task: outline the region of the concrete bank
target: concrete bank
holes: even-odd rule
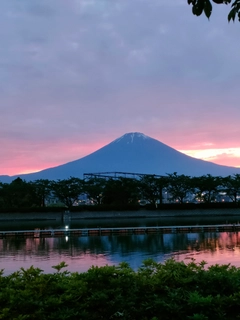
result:
[[[206,209],[184,210],[161,210],[152,211],[148,210],[130,211],[101,211],[93,212],[95,211],[72,212],[59,212],[37,213],[0,213],[0,221],[33,221],[54,220],[61,221],[70,219],[70,220],[93,219],[112,219],[143,218],[172,217],[194,217],[227,216],[240,216],[240,208],[234,209]]]

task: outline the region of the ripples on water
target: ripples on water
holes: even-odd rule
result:
[[[27,268],[33,265],[43,270],[48,273],[53,271],[52,266],[64,261],[69,265],[67,269],[71,271],[83,272],[88,270],[92,265],[96,265],[100,266],[117,264],[123,261],[127,261],[134,270],[138,269],[141,265],[144,259],[151,258],[158,262],[163,262],[167,259],[173,257],[178,261],[184,261],[187,263],[194,259],[198,262],[203,260],[207,261],[209,265],[217,263],[222,264],[230,263],[236,266],[240,267],[240,233],[226,232],[219,233],[211,232],[204,233],[174,234],[125,235],[92,236],[82,237],[42,238],[16,238],[0,239],[0,267],[5,269],[4,275],[10,274],[22,267]]]
[[[10,274],[22,267],[27,268],[33,265],[40,268],[46,272],[55,272],[52,266],[64,261],[69,265],[67,270],[81,272],[86,271],[93,265],[103,266],[117,264],[123,261],[127,261],[134,270],[138,269],[141,265],[144,259],[151,258],[159,262],[163,262],[167,259],[173,257],[178,261],[190,262],[193,258],[198,262],[205,260],[210,264],[220,263],[218,264],[230,263],[236,266],[240,267],[240,253],[239,249],[240,243],[240,235],[237,233],[225,232],[221,233],[207,232],[206,233],[170,234],[126,235],[90,236],[84,237],[40,238],[16,238],[0,239],[0,267],[5,269],[5,275]],[[170,218],[114,219],[81,220],[71,221],[68,224],[69,228],[112,227],[140,226],[183,225],[221,224],[230,223],[238,223],[237,217],[199,217],[195,218],[187,217],[182,218]],[[54,220],[49,222],[43,221],[27,221],[0,222],[0,230],[32,230],[36,228],[45,229],[51,229],[64,228],[66,225]]]

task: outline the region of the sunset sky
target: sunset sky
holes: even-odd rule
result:
[[[128,132],[141,132],[189,155],[224,165],[240,167],[240,114],[239,93],[240,71],[240,22],[227,23],[227,14],[231,7],[224,5],[214,5],[213,16],[209,20],[204,16],[194,17],[186,0],[0,0],[0,7],[0,82],[0,143],[1,175],[11,175],[36,171],[78,159],[92,152]]]

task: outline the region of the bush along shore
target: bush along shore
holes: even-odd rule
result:
[[[15,319],[19,320],[28,319],[58,319],[74,319],[92,320],[107,319],[125,319],[160,320],[179,319],[183,320],[190,319],[198,320],[217,319],[240,319],[240,269],[229,265],[215,265],[207,268],[204,261],[198,264],[193,260],[187,264],[170,259],[163,264],[156,263],[152,260],[146,260],[137,271],[132,270],[127,263],[121,263],[117,266],[92,267],[86,273],[71,273],[63,270],[67,265],[63,262],[53,267],[56,273],[50,274],[44,274],[40,269],[32,267],[20,270],[8,276],[4,276],[2,271],[0,278],[0,319]]]

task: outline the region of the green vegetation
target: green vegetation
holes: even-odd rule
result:
[[[199,320],[216,319],[220,320],[227,319],[240,319],[239,309],[240,297],[240,269],[229,265],[216,265],[206,268],[204,261],[197,265],[194,261],[187,264],[170,259],[163,264],[156,263],[152,260],[146,260],[137,272],[133,271],[127,263],[122,263],[117,266],[91,267],[86,273],[71,273],[67,271],[60,271],[67,266],[64,262],[53,268],[57,271],[53,274],[43,274],[40,269],[31,267],[27,270],[23,268],[9,276],[0,275],[0,319],[32,320],[57,319],[84,319],[88,320],[109,319],[131,319],[154,320],[185,319]]]
[[[73,210],[77,207],[79,212],[81,205],[87,205],[93,207],[97,207],[97,210],[114,209],[118,208],[128,210],[140,208],[141,204],[145,203],[151,208],[160,208],[167,205],[171,207],[171,205],[181,204],[182,208],[187,204],[207,204],[209,208],[214,203],[229,203],[229,208],[233,205],[237,207],[238,200],[240,196],[240,174],[236,174],[228,177],[216,177],[209,174],[198,177],[192,177],[184,175],[179,175],[175,172],[166,176],[148,175],[140,175],[134,178],[121,177],[117,177],[81,179],[73,177],[67,179],[54,181],[47,180],[39,180],[28,182],[18,178],[10,183],[0,183],[0,211],[4,211],[13,212],[17,210],[38,211],[39,207],[42,211],[46,211],[44,207],[50,207],[57,211],[67,209]]]

